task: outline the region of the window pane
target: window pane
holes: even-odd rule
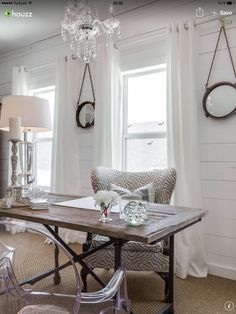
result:
[[[52,141],[53,131],[43,132],[35,133],[34,136],[35,149],[34,166],[35,184],[46,187],[50,187],[51,167],[52,145]],[[50,113],[51,114],[52,126],[53,128],[54,112],[55,90],[55,86],[50,86],[48,87],[31,91],[31,94],[35,96],[47,99],[49,103]]]
[[[166,123],[165,125],[166,117],[166,70],[159,72],[131,77],[128,78],[128,133],[144,132],[149,131],[147,132],[154,131],[152,132],[165,131],[166,129]],[[151,124],[147,127],[147,122]]]
[[[126,167],[128,171],[144,171],[167,167],[167,138],[153,138],[151,139],[126,139],[126,155],[127,167]]]
[[[47,142],[36,142],[35,145],[36,145],[35,150],[36,151],[35,158],[35,168],[37,173],[36,176],[37,181],[36,184],[42,186],[50,186],[51,168],[52,147],[52,145],[51,141]]]

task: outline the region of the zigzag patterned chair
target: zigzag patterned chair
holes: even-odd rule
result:
[[[91,171],[91,180],[94,193],[100,190],[110,190],[112,184],[128,189],[132,192],[141,187],[153,182],[154,186],[155,198],[154,203],[169,204],[171,199],[172,193],[174,189],[176,180],[176,173],[175,169],[171,168],[160,170],[155,170],[148,172],[125,172],[103,167],[97,167]],[[168,271],[169,264],[168,247],[168,243],[161,242],[151,245],[147,245],[131,241],[124,244],[122,248],[122,263],[126,268],[126,270],[139,271],[154,271],[160,275],[165,281],[165,300],[168,301]],[[85,259],[85,261],[92,269],[97,268],[102,268],[107,269],[114,268],[114,247],[112,245],[98,251]],[[102,236],[89,234],[88,233],[86,242],[83,246],[83,251],[96,247],[104,242],[107,238]],[[84,291],[87,291],[87,277],[88,273],[84,267],[81,271],[81,276],[84,286]]]

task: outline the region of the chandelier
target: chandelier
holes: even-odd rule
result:
[[[120,31],[119,26],[120,23],[118,19],[113,16],[113,6],[110,7],[110,12],[111,16],[103,21],[100,20],[97,13],[93,14],[90,9],[88,5],[88,1],[82,1],[72,0],[68,2],[65,11],[64,19],[61,24],[62,28],[62,37],[65,42],[69,38],[71,42],[71,48],[76,54],[78,58],[83,58],[86,63],[89,63],[91,59],[95,59],[96,55],[96,41],[99,36],[106,34],[107,38],[107,46],[109,43],[109,41],[113,34],[115,29],[117,29],[118,36]]]

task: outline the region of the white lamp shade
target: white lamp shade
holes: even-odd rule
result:
[[[21,117],[21,125],[25,132],[41,132],[48,131],[52,129],[50,109],[49,104],[47,100],[39,97],[31,96],[22,96],[16,95],[18,96],[8,96],[4,97],[2,101],[2,105],[0,123],[0,129],[8,131],[9,129],[9,118],[14,117]]]

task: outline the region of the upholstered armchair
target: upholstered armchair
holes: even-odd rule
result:
[[[92,186],[95,193],[100,190],[110,190],[113,185],[127,189],[132,192],[141,187],[153,183],[154,189],[154,203],[169,204],[171,199],[172,193],[174,189],[176,180],[176,173],[175,169],[171,168],[160,170],[155,170],[147,172],[125,172],[103,167],[98,167],[93,169],[91,175]],[[168,302],[168,276],[169,266],[168,243],[161,242],[150,245],[147,245],[131,241],[124,244],[122,248],[122,263],[126,268],[127,270],[138,271],[153,271],[160,275],[165,281],[165,298]],[[85,260],[92,269],[97,268],[102,268],[107,269],[114,268],[114,247],[111,245],[89,256]],[[103,243],[107,238],[97,235],[88,234],[86,242],[83,246],[83,250],[86,251],[90,248],[94,248]],[[87,291],[87,271],[83,267],[81,271],[81,276],[84,286],[84,291]]]

